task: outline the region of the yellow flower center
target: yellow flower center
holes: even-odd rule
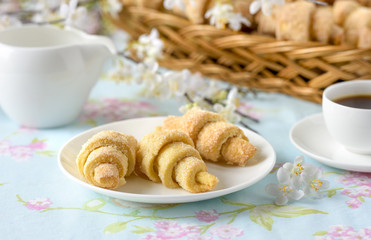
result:
[[[313,180],[311,185],[314,190],[317,191],[320,189],[318,188],[322,186],[321,185],[324,183],[319,180],[321,179],[315,179]]]
[[[300,174],[304,171],[304,167],[299,163],[295,165],[294,172],[296,175],[297,176],[302,175]]]
[[[283,192],[283,196],[282,194],[283,197],[288,196],[290,190],[291,191],[292,191],[292,187],[291,189],[288,184],[283,185],[281,188],[278,189]]]

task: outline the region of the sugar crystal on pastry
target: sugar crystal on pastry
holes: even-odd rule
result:
[[[113,131],[101,131],[89,139],[82,147],[76,161],[79,172],[89,183],[99,187],[113,189],[125,183],[125,177],[130,175],[134,171],[137,146],[137,142],[135,138],[129,135]]]
[[[198,151],[194,148],[194,144],[189,136],[181,131],[158,128],[156,130],[148,134],[139,142],[139,146],[137,154],[137,163],[136,172],[138,175],[145,176],[152,181],[155,182],[161,183],[169,188],[182,188],[192,193],[204,192],[212,190],[218,182],[217,177],[207,172],[207,168]]]
[[[249,159],[254,156],[257,151],[256,147],[251,144],[248,139],[240,128],[233,124],[229,123],[221,116],[219,114],[197,108],[193,108],[182,117],[170,116],[164,120],[164,128],[171,129],[175,129],[184,132],[190,136],[201,155],[204,159],[216,162],[223,160],[227,163],[242,166],[244,166]]]

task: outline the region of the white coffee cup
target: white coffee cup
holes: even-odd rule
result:
[[[322,104],[324,117],[326,126],[331,136],[348,150],[355,153],[362,154],[371,154],[371,109],[359,108],[351,107],[340,104],[334,101],[342,98],[360,95],[367,95],[371,96],[371,80],[354,80],[356,81],[351,81],[334,84],[326,88],[323,94],[323,99]]]

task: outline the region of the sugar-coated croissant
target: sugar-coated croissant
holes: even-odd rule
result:
[[[89,139],[82,147],[76,161],[78,169],[81,174],[89,183],[99,187],[111,189],[117,188],[125,183],[125,177],[130,175],[134,171],[136,159],[137,141],[133,136],[127,135],[119,132],[111,131],[101,131]]]
[[[195,149],[192,141],[188,135],[180,131],[158,128],[147,135],[139,142],[139,146],[137,154],[137,158],[136,173],[139,175],[144,175],[154,182],[160,182],[167,187],[172,188],[178,188],[180,187],[190,192],[195,193],[210,191],[215,187],[218,182],[218,178],[208,172],[205,164],[197,150]]]
[[[241,129],[234,125],[225,121],[223,117],[216,113],[202,110],[198,108],[193,108],[182,117],[172,116],[167,117],[164,122],[164,127],[170,129],[176,129],[186,133],[190,136],[199,152],[204,159],[214,161],[225,160],[226,163],[235,165],[244,166],[249,159],[254,156],[257,151],[256,147],[251,144]]]

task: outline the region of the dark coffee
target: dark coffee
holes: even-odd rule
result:
[[[356,108],[367,109],[371,109],[371,95],[356,95],[352,96],[349,96],[340,98],[333,100],[335,102],[345,106]]]

